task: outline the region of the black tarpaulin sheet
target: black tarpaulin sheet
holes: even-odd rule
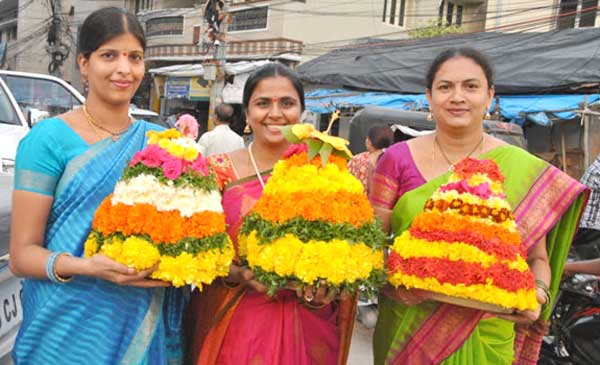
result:
[[[556,93],[590,92],[590,88],[597,88],[600,81],[600,28],[586,28],[534,33],[503,33],[487,32],[456,36],[441,37],[422,40],[371,40],[366,43],[335,50],[299,66],[298,71],[304,82],[363,90],[382,91],[401,93],[423,93],[425,88],[425,74],[429,65],[436,55],[444,49],[451,47],[472,47],[484,52],[492,60],[495,71],[495,85],[497,94]]]

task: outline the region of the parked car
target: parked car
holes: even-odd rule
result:
[[[0,115],[0,157],[14,159],[17,145],[20,140],[34,124],[46,118],[62,114],[80,106],[85,102],[85,98],[80,92],[67,82],[57,77],[42,74],[4,70],[0,70],[0,82],[7,98],[4,104],[16,102],[21,114],[18,119],[8,120]],[[129,113],[134,119],[143,119],[150,122],[161,124],[159,115],[152,111],[139,108],[131,103]],[[3,102],[0,98],[0,111],[4,109]]]
[[[403,141],[417,136],[424,133],[431,132],[435,129],[435,122],[427,120],[427,113],[423,112],[409,111],[387,108],[372,106],[368,106],[356,113],[350,121],[349,132],[348,138],[350,143],[349,147],[352,152],[356,154],[366,150],[365,141],[368,131],[372,126],[385,125],[389,126],[394,130],[395,138],[395,142]],[[526,149],[526,141],[521,127],[515,124],[492,120],[484,120],[484,131],[489,134],[513,145]]]

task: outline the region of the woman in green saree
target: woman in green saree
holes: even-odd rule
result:
[[[585,187],[557,169],[524,151],[483,133],[483,118],[491,103],[494,93],[491,67],[485,56],[472,48],[448,49],[439,54],[432,64],[427,75],[427,97],[436,122],[436,133],[394,145],[386,150],[377,167],[372,183],[371,202],[387,228],[396,236],[409,228],[414,217],[423,210],[426,201],[449,177],[449,169],[456,163],[468,157],[492,159],[497,163],[505,177],[505,192],[513,210],[516,222],[528,255],[527,262],[539,284],[537,294],[540,305],[536,311],[519,312],[511,315],[498,315],[468,308],[427,300],[427,294],[420,291],[386,287],[379,303],[380,311],[374,337],[375,364],[536,364],[540,342],[551,307],[546,294],[549,287],[550,299],[557,291],[567,252],[586,198]]]

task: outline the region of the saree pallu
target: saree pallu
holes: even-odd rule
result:
[[[529,326],[516,326],[511,322],[492,317],[486,319],[482,311],[436,302],[426,302],[413,306],[407,306],[381,297],[379,317],[374,336],[375,364],[506,364],[536,364],[543,329],[549,317],[552,305],[547,306],[539,321]],[[524,246],[528,251],[545,236],[552,275],[550,287],[552,298],[556,295],[568,250],[587,197],[585,187],[554,167],[518,148],[510,146],[501,146],[479,157],[491,159],[497,163],[505,177],[504,187],[507,199],[513,208],[515,218]],[[414,217],[421,212],[426,201],[449,177],[448,173],[401,195],[394,207],[391,224],[396,235],[409,228]]]
[[[346,364],[356,307],[356,302],[350,298],[337,301],[320,310],[312,311],[300,304],[293,291],[280,291],[275,298],[268,298],[265,294],[249,291],[240,286],[231,288],[224,285],[223,281],[219,280],[204,288],[202,292],[195,291],[186,312],[187,335],[190,340],[188,355],[189,364],[207,365],[242,364],[267,365],[323,365]],[[229,157],[224,154],[209,157],[210,164],[225,187],[223,193],[223,202],[229,234],[237,247],[236,240],[243,216],[249,212],[262,194],[262,187],[255,176],[235,181],[235,175]]]
[[[170,288],[147,289],[116,285],[110,282],[91,277],[78,276],[68,283],[56,284],[46,280],[26,279],[23,283],[23,319],[13,352],[13,358],[16,365],[23,364],[141,364],[148,365],[174,363],[182,357],[180,328],[182,311],[184,303],[181,291]],[[113,189],[127,163],[145,144],[147,131],[158,127],[139,120],[117,142],[107,139],[90,146],[85,152],[75,157],[68,163],[59,180],[46,229],[44,245],[49,251],[70,253],[75,256],[82,256],[84,242],[88,235],[95,211],[101,202]],[[20,183],[27,184],[27,178],[35,185],[35,173],[26,171]]]

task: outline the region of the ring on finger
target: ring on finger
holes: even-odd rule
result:
[[[305,293],[304,298],[305,301],[308,302],[312,302],[312,301],[314,298],[314,294],[311,292],[307,293]]]

